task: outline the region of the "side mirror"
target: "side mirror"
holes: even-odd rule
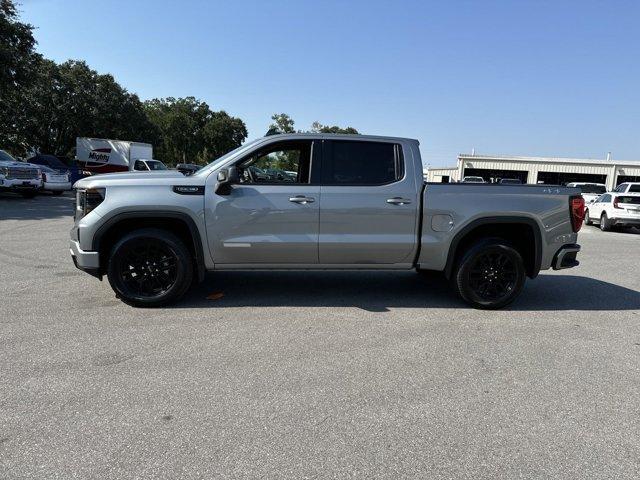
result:
[[[217,174],[217,185],[216,183],[215,193],[219,195],[229,195],[231,191],[231,185],[240,183],[240,179],[239,175],[238,168],[234,166],[221,170]]]

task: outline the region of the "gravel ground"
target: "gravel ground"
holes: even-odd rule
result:
[[[73,268],[67,245],[73,207],[71,196],[27,199],[0,195],[0,478],[296,478],[319,477],[344,478],[639,478],[640,466],[640,233],[605,233],[585,226],[579,237],[581,266],[560,272],[545,272],[527,285],[520,299],[510,309],[496,312],[474,311],[459,303],[439,278],[424,278],[412,272],[213,273],[173,309],[138,310],[118,302],[109,286]]]

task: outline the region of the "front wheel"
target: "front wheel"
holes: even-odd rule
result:
[[[475,308],[482,309],[499,309],[513,302],[522,290],[526,277],[526,272],[523,259],[519,252],[510,244],[506,241],[501,239],[484,239],[471,246],[463,255],[458,263],[452,279],[458,294],[468,303]]]
[[[147,228],[128,233],[115,244],[111,251],[108,264],[107,275],[112,288],[120,299],[130,305],[138,307],[157,307],[176,301],[187,292],[193,277],[193,266],[190,252],[181,240],[170,232],[159,229]]]

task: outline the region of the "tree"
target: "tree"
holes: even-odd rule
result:
[[[322,125],[319,121],[314,121],[311,127],[311,132],[316,133],[331,133],[354,134],[360,134],[356,129],[352,127],[348,127],[344,128],[337,126],[330,126]]]
[[[21,110],[21,98],[23,90],[30,82],[30,72],[34,61],[41,57],[34,52],[35,40],[32,33],[33,27],[19,21],[15,3],[11,0],[0,0],[0,144],[5,148],[14,150],[18,149],[20,144],[16,127],[15,117]]]
[[[274,131],[278,133],[295,133],[294,124],[295,123],[290,116],[284,113],[279,114],[274,114],[271,118],[274,122],[269,127],[269,131]]]
[[[32,84],[24,91],[21,114],[17,118],[19,139],[23,150],[33,150],[62,155],[70,155],[75,145],[76,136],[84,136],[152,142],[159,136],[154,126],[147,118],[141,101],[136,95],[128,92],[116,82],[110,74],[102,75],[91,69],[82,61],[68,61],[60,65],[49,60],[39,59],[32,70]]]
[[[247,132],[246,126],[241,119],[229,116],[225,111],[213,112],[207,103],[200,101],[193,97],[179,98],[170,97],[162,99],[155,99],[145,102],[145,109],[147,116],[159,133],[159,142],[156,147],[159,158],[168,163],[192,162],[197,163],[206,163],[241,145],[246,138]]]

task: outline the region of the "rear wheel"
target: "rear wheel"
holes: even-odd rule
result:
[[[504,239],[484,239],[471,246],[464,254],[458,263],[452,279],[459,295],[468,303],[475,308],[484,309],[499,309],[511,303],[521,293],[526,277],[526,272],[523,259],[519,252]]]
[[[607,214],[603,212],[600,219],[600,229],[603,231],[610,231],[611,229],[611,225],[608,218]]]
[[[129,305],[140,307],[157,307],[176,301],[189,289],[193,275],[193,267],[190,252],[179,238],[167,231],[149,228],[134,231],[126,235],[115,244],[110,255],[107,272],[109,282],[119,298]]]
[[[591,225],[592,223],[589,214],[589,210],[587,209],[585,210],[585,214],[584,221],[585,225]]]

